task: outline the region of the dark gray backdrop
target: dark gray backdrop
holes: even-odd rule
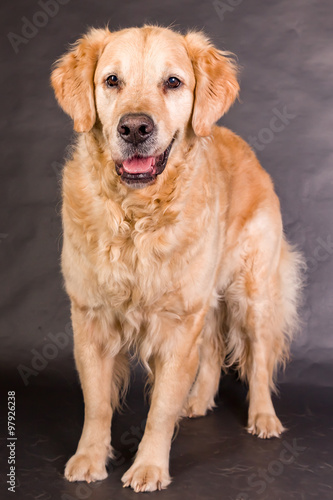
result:
[[[285,228],[290,241],[298,245],[306,255],[308,266],[308,283],[302,315],[304,323],[300,336],[293,343],[293,361],[282,380],[309,382],[317,384],[332,384],[333,339],[331,314],[333,265],[332,202],[333,118],[332,114],[333,46],[332,41],[333,5],[330,1],[298,0],[229,0],[217,2],[195,0],[154,2],[148,1],[62,0],[42,8],[43,2],[18,0],[2,8],[1,139],[2,144],[0,250],[2,275],[1,284],[1,331],[2,337],[1,366],[15,371],[19,364],[30,367],[36,350],[41,353],[49,341],[48,333],[64,332],[69,318],[68,301],[63,291],[59,268],[61,237],[59,183],[63,158],[72,136],[72,124],[58,107],[49,84],[50,67],[55,59],[90,26],[101,27],[108,22],[111,30],[146,23],[172,24],[183,31],[189,28],[204,29],[218,47],[235,52],[242,68],[240,100],[222,121],[252,144],[262,164],[271,175],[280,198]],[[69,342],[67,347],[59,351],[48,364],[46,373],[51,373],[61,365],[61,374],[72,367],[71,347]],[[275,122],[273,117],[283,113],[283,121]]]
[[[109,479],[95,485],[71,484],[63,479],[64,465],[74,451],[80,435],[83,413],[82,398],[73,362],[68,300],[63,290],[59,264],[61,243],[60,198],[59,185],[63,160],[72,138],[72,123],[58,107],[49,84],[50,65],[90,26],[103,26],[108,22],[111,30],[146,23],[173,24],[182,31],[191,28],[204,29],[218,47],[235,52],[242,67],[240,100],[221,121],[251,143],[263,165],[273,178],[281,203],[285,230],[290,241],[298,245],[307,258],[308,269],[300,336],[292,343],[293,359],[285,374],[279,374],[281,397],[273,399],[278,414],[289,430],[280,440],[263,441],[247,435],[245,389],[230,376],[222,378],[217,409],[204,419],[183,421],[171,451],[171,475],[176,479],[166,492],[156,494],[156,498],[215,500],[219,498],[242,500],[327,500],[332,498],[333,400],[333,370],[332,305],[333,249],[332,211],[333,47],[332,41],[333,3],[329,0],[223,0],[219,2],[195,0],[135,1],[93,0],[16,0],[1,6],[1,149],[0,218],[1,314],[0,384],[1,402],[5,403],[8,391],[16,390],[16,494],[7,491],[8,450],[4,445],[0,454],[0,498],[62,500],[139,498],[132,492],[121,488],[120,478],[129,465],[143,431],[147,408],[142,400],[143,384],[138,370],[128,398],[128,408],[114,419],[112,444],[117,450],[117,458],[109,464]],[[0,443],[7,444],[7,411],[0,412]],[[289,462],[281,461],[287,450]]]

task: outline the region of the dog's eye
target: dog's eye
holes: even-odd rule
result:
[[[172,76],[166,81],[166,84],[167,88],[173,89],[179,87],[181,85],[181,81],[176,77]]]
[[[115,87],[118,86],[119,82],[118,77],[115,75],[110,75],[106,80],[106,82],[107,86],[111,87]]]

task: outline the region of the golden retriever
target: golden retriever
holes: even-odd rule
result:
[[[106,478],[106,462],[112,452],[110,431],[112,415],[127,387],[129,370],[128,353],[134,349],[148,371],[152,386],[151,403],[145,431],[133,464],[121,480],[137,492],[166,488],[169,483],[169,450],[176,422],[182,416],[202,416],[213,407],[222,368],[236,363],[241,377],[249,384],[248,431],[262,438],[277,436],[284,430],[273,408],[271,396],[275,368],[287,358],[289,341],[297,324],[297,305],[301,281],[300,277],[301,257],[284,239],[279,203],[269,176],[261,167],[250,147],[230,130],[216,126],[215,122],[227,111],[238,95],[237,68],[230,54],[216,49],[201,31],[184,35],[154,25],[111,32],[107,29],[93,29],[56,63],[51,80],[59,104],[72,118],[78,135],[72,158],[65,165],[63,176],[63,234],[62,269],[71,304],[75,359],[85,400],[85,422],[76,453],[66,464],[65,477],[71,481],[94,481]]]

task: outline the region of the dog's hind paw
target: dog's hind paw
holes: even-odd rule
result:
[[[205,416],[209,410],[213,410],[215,406],[214,399],[207,401],[194,396],[190,396],[187,401],[182,410],[181,417],[193,418]]]
[[[258,437],[264,439],[274,437],[279,437],[281,433],[285,431],[285,429],[282,425],[280,421],[275,414],[262,413],[258,413],[249,419],[247,430],[250,434],[254,435],[258,435]]]

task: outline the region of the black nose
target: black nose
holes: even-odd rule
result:
[[[151,135],[154,129],[154,123],[152,119],[147,115],[143,114],[125,114],[120,120],[117,128],[118,132],[122,138],[126,141],[134,144],[138,144],[143,142],[148,139]]]

